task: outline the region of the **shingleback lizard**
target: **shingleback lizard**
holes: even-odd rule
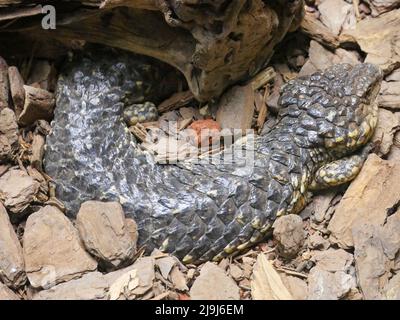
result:
[[[48,137],[45,156],[45,170],[56,181],[58,198],[64,202],[71,216],[75,216],[82,201],[91,199],[121,201],[127,216],[134,218],[138,225],[139,243],[149,251],[155,248],[172,253],[187,263],[197,263],[208,260],[216,260],[249,247],[263,239],[277,217],[289,213],[297,213],[305,207],[309,190],[342,184],[354,178],[361,168],[367,153],[362,147],[367,144],[376,126],[378,109],[375,101],[382,77],[381,71],[372,64],[360,64],[353,66],[346,64],[335,65],[311,75],[292,80],[282,87],[279,103],[280,108],[277,125],[267,133],[255,137],[253,163],[242,162],[240,156],[234,162],[215,164],[183,161],[173,165],[160,165],[148,154],[141,151],[135,138],[128,131],[123,119],[123,107],[127,92],[137,92],[137,73],[140,63],[135,56],[99,56],[85,57],[71,64],[59,79],[57,90],[57,105],[51,133]]]

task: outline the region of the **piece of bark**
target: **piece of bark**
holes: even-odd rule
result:
[[[320,42],[329,47],[334,49],[340,47],[340,42],[338,37],[334,34],[325,26],[312,14],[306,12],[300,26],[303,32],[309,36],[316,41]]]
[[[32,153],[30,159],[30,161],[33,167],[39,170],[42,170],[42,165],[44,153],[45,139],[41,134],[35,134],[32,143]]]
[[[19,116],[18,121],[19,125],[25,126],[33,123],[37,120],[43,119],[49,121],[52,119],[54,107],[55,107],[55,98],[53,94],[45,90],[39,88],[35,88],[31,86],[24,85],[25,95],[25,99],[24,106],[23,110]]]
[[[3,205],[0,202],[0,280],[8,286],[10,287],[17,288],[21,286],[26,282],[26,278],[22,248],[10,220],[7,212]]]
[[[4,108],[10,107],[9,106],[9,85],[8,70],[8,66],[5,60],[1,57],[0,58],[0,110]]]
[[[192,101],[194,97],[192,93],[189,91],[182,91],[184,92],[179,92],[174,94],[169,98],[162,102],[158,107],[158,112],[161,113],[178,109],[186,105]]]
[[[347,190],[339,204],[327,228],[331,233],[330,240],[345,249],[353,247],[352,229],[354,225],[367,222],[373,225],[383,225],[387,217],[388,210],[397,204],[400,198],[400,163],[393,161],[389,161],[383,160],[373,153],[368,158],[359,174]]]
[[[23,109],[25,98],[24,80],[19,72],[18,68],[14,66],[10,66],[8,69],[9,80],[10,84],[10,88],[11,96],[13,101],[15,113],[18,118]]]

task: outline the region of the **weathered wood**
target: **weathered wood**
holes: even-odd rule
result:
[[[42,170],[42,164],[44,153],[45,139],[41,134],[37,134],[33,136],[32,147],[32,152],[31,156],[30,161],[33,167],[39,170]]]
[[[45,90],[26,85],[24,86],[25,94],[25,101],[23,110],[18,119],[18,123],[23,126],[25,126],[33,123],[37,120],[43,119],[46,120],[51,120],[53,112],[55,105],[55,99],[53,94]]]
[[[9,105],[9,88],[8,71],[8,67],[6,62],[1,56],[0,59],[0,110],[8,107]]]
[[[173,65],[185,75],[190,89],[198,100],[205,101],[218,96],[229,86],[241,79],[252,77],[262,68],[272,55],[274,47],[283,37],[288,30],[292,30],[302,12],[302,1],[295,1],[291,3],[279,2],[268,4],[261,0],[248,1],[242,0],[235,0],[228,2],[224,0],[167,0],[95,1],[59,1],[55,4],[57,13],[57,30],[43,30],[39,20],[33,17],[16,21],[0,31],[31,33],[42,38],[71,39],[79,39],[108,45],[150,56]],[[82,8],[89,3],[93,9]],[[82,3],[81,7],[76,10],[76,3]]]
[[[24,81],[18,70],[15,66],[12,66],[8,68],[8,74],[9,78],[11,95],[13,102],[14,106],[14,110],[17,117],[19,117],[19,116],[23,109],[25,98]]]

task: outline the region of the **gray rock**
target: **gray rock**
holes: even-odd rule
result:
[[[78,232],[74,227],[69,219],[56,207],[47,206],[29,216],[26,223],[23,241],[24,253],[27,275],[31,285],[35,288],[49,288],[59,283],[78,278],[88,272],[93,271],[97,268],[97,263],[85,250],[79,238]]]

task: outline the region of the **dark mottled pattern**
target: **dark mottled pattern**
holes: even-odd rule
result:
[[[89,199],[118,200],[123,204],[126,214],[134,218],[139,226],[139,242],[149,250],[156,248],[175,254],[186,262],[198,262],[222,257],[249,246],[261,240],[278,215],[297,212],[306,204],[307,194],[316,173],[323,165],[350,154],[367,142],[376,124],[377,109],[374,101],[381,78],[381,73],[375,66],[368,64],[335,66],[311,76],[290,81],[282,90],[279,103],[281,107],[278,124],[269,132],[255,138],[254,151],[254,162],[247,162],[236,154],[233,162],[218,164],[181,162],[177,165],[160,165],[155,163],[152,157],[141,152],[134,138],[128,131],[122,119],[123,93],[135,89],[137,61],[132,58],[114,57],[108,58],[84,59],[71,67],[58,81],[57,105],[52,133],[48,137],[45,158],[45,169],[57,184],[57,196],[66,203],[70,215],[76,214],[81,202]]]

